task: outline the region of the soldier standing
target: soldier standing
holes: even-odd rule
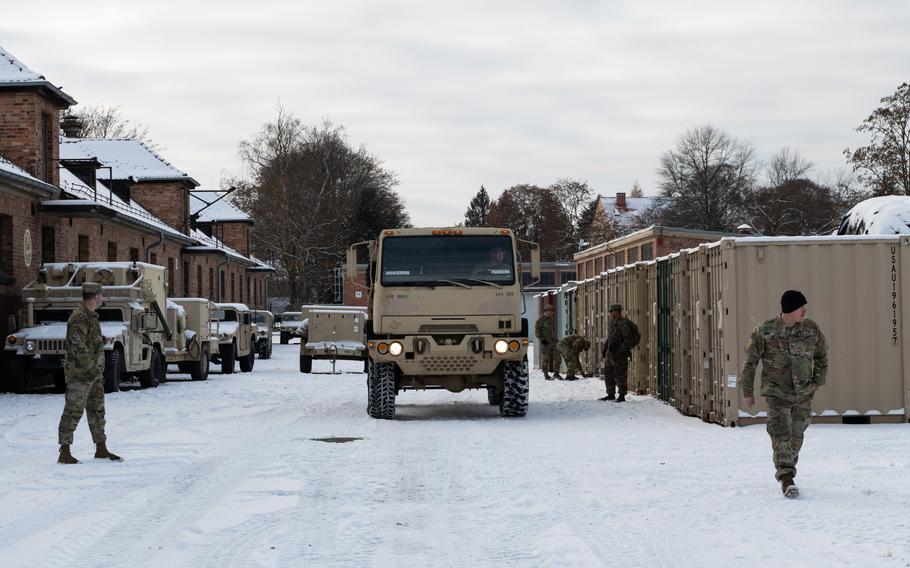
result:
[[[624,403],[627,392],[628,365],[631,351],[640,342],[640,333],[636,325],[630,320],[622,316],[622,306],[618,304],[612,304],[609,310],[609,319],[608,336],[602,347],[602,355],[604,359],[604,376],[606,388],[606,396],[599,400],[613,400]],[[618,387],[618,398],[614,395]]]
[[[60,451],[58,463],[65,464],[80,463],[70,452],[74,432],[83,414],[87,414],[89,428],[96,447],[95,457],[119,461],[120,457],[108,451],[106,446],[103,380],[104,360],[103,340],[97,310],[103,302],[102,288],[99,283],[87,282],[82,285],[82,304],[73,311],[67,322],[66,347],[64,366],[66,385],[65,405],[58,428]]]
[[[750,409],[754,406],[754,379],[758,361],[762,360],[761,395],[765,397],[768,407],[767,431],[771,439],[776,478],[781,484],[781,490],[787,498],[796,498],[799,493],[794,481],[799,452],[803,443],[804,433],[810,423],[812,398],[817,389],[825,383],[828,365],[826,340],[815,322],[805,318],[808,312],[806,298],[800,291],[788,290],[781,297],[781,315],[759,325],[752,333],[746,352],[746,357],[741,374],[744,406]]]
[[[575,374],[576,370],[583,372],[579,357],[580,353],[590,348],[591,344],[588,340],[581,336],[576,334],[565,336],[558,344],[558,349],[567,366],[566,380],[576,380],[577,378]]]
[[[556,337],[554,316],[555,310],[550,304],[543,308],[543,315],[535,322],[535,333],[541,353],[541,366],[545,380],[562,379],[559,373],[561,362],[560,356],[557,347],[557,337]],[[549,377],[549,372],[553,372],[553,377]]]

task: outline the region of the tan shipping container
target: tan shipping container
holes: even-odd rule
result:
[[[671,333],[672,349],[672,383],[671,388],[673,405],[685,415],[692,415],[696,413],[694,401],[695,393],[693,371],[696,367],[694,352],[695,348],[693,308],[691,286],[692,280],[689,275],[689,252],[684,251],[670,255],[670,266],[672,297]]]

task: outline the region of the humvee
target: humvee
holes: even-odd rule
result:
[[[154,387],[165,380],[166,363],[163,346],[174,333],[165,318],[166,274],[164,267],[138,262],[109,262],[105,263],[50,263],[41,265],[37,278],[23,288],[24,306],[18,317],[19,330],[8,336],[5,346],[9,387],[14,392],[24,392],[43,377],[51,377],[56,388],[62,391],[64,387],[63,369],[67,321],[73,309],[82,303],[81,286],[83,282],[96,282],[102,285],[104,303],[97,311],[105,344],[104,388],[106,392],[119,391],[121,380],[135,375],[143,387]]]
[[[233,303],[215,303],[212,315],[211,331],[214,336],[218,338],[219,346],[218,354],[213,354],[212,361],[221,365],[222,373],[227,374],[233,373],[235,369],[235,361],[239,361],[241,372],[253,371],[255,356],[254,346],[255,342],[255,332],[252,322],[252,314],[250,310],[245,304]]]
[[[527,354],[528,342],[528,321],[524,318],[518,240],[510,230],[495,228],[408,228],[382,231],[377,240],[354,244],[347,254],[348,276],[353,282],[356,277],[358,249],[367,248],[369,259],[367,278],[369,297],[366,333],[368,356],[368,414],[375,418],[393,418],[395,413],[395,398],[399,391],[443,388],[455,393],[467,389],[487,389],[488,403],[498,405],[501,416],[523,416],[527,413],[529,388]],[[521,241],[530,247],[532,281],[539,277],[540,256],[537,244]]]
[[[174,332],[173,339],[166,342],[165,353],[168,364],[176,364],[180,372],[190,374],[193,380],[204,380],[208,378],[211,354],[219,349],[218,338],[211,334],[211,319],[212,303],[206,298],[174,298],[167,301],[167,317],[169,325]]]
[[[278,324],[278,329],[280,333],[280,345],[288,344],[291,338],[301,336],[301,327],[303,324],[302,313],[297,311],[289,311],[280,314],[280,320]]]
[[[256,328],[255,333],[256,339],[255,344],[255,348],[258,358],[263,359],[268,359],[271,357],[273,341],[272,332],[274,321],[273,315],[270,311],[260,310],[254,310],[252,313],[252,321]]]
[[[353,360],[364,361],[364,372],[368,367],[365,341],[364,326],[366,319],[366,307],[360,306],[326,305],[304,305],[302,309],[302,321],[306,323],[300,327],[301,342],[300,353],[300,373],[311,373],[313,359],[333,360],[333,365],[336,360]]]

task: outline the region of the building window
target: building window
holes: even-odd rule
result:
[[[614,263],[616,267],[617,267],[621,266],[625,264],[625,255],[624,251],[620,251],[614,254]]]
[[[234,301],[235,299],[235,276],[232,272],[231,274],[230,285],[230,301]]]
[[[168,287],[169,295],[176,295],[176,260],[170,256],[167,260],[168,282]]]
[[[110,262],[117,262],[117,243],[113,241],[109,241],[107,247],[107,260]]]
[[[158,264],[157,253],[155,252],[151,252],[149,256],[149,262],[152,264],[156,265]]]
[[[55,228],[53,227],[43,226],[41,235],[42,241],[41,247],[42,255],[41,259],[42,263],[51,263],[56,262],[56,249]]]
[[[595,276],[594,271],[593,260],[588,260],[585,264],[585,272],[586,278],[591,278],[589,277]]]
[[[251,282],[250,277],[247,277],[246,282],[246,290],[247,296],[248,296],[251,303],[255,304],[255,300],[253,297],[253,290],[251,286]]]
[[[565,284],[576,279],[576,273],[572,271],[565,271],[560,274],[561,284]]]
[[[605,269],[608,270],[614,268],[613,263],[614,259],[612,255],[611,256],[605,257],[605,265],[606,263]]]
[[[203,271],[201,265],[197,265],[197,284],[196,295],[199,297],[203,297],[205,296],[202,289],[203,285]]]
[[[244,294],[244,282],[242,276],[238,277],[239,295],[239,300],[241,303],[245,303]]]
[[[12,276],[13,270],[13,247],[12,238],[13,234],[12,217],[5,215],[0,215],[0,272],[5,276]]]
[[[89,237],[86,235],[78,235],[78,241],[77,262],[89,262]]]
[[[54,162],[52,158],[52,148],[51,144],[53,139],[51,115],[43,112],[41,118],[42,122],[41,127],[41,140],[43,180],[47,182],[52,182]]]
[[[641,259],[644,261],[653,260],[654,256],[653,251],[653,244],[649,243],[650,244],[645,244],[641,246]]]
[[[541,271],[540,276],[540,280],[538,283],[539,286],[555,286],[555,271]]]
[[[210,266],[209,271],[209,282],[208,295],[209,299],[214,299],[215,293],[216,292],[215,288],[214,271]]]
[[[138,262],[139,260],[139,249],[137,248],[130,248],[129,255],[130,253],[130,261],[133,262]]]
[[[638,248],[631,248],[627,250],[627,262],[631,264],[638,261]]]
[[[222,303],[225,299],[226,277],[225,272],[219,271],[219,288],[218,301]]]
[[[603,270],[603,261],[602,257],[598,257],[595,259],[594,268],[594,273],[595,275],[600,274]]]

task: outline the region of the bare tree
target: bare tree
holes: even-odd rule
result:
[[[89,106],[78,108],[71,114],[80,120],[78,122],[81,127],[77,137],[82,138],[97,138],[114,139],[119,138],[138,139],[154,150],[161,149],[149,136],[148,127],[140,123],[135,123],[123,116],[119,106],[107,106],[99,104]],[[66,115],[61,119],[66,121]]]
[[[871,140],[869,144],[852,151],[847,147],[844,152],[848,162],[859,175],[860,180],[877,195],[910,195],[910,84],[904,83],[899,86],[894,94],[881,99],[882,105],[863,121],[856,131],[869,134]]]
[[[590,201],[593,193],[586,181],[581,181],[571,178],[560,178],[548,188],[559,203],[570,222],[570,226],[565,229],[573,243],[577,246],[582,237],[581,217],[586,206]]]
[[[814,168],[814,164],[810,161],[804,158],[798,151],[788,147],[784,147],[772,156],[766,170],[767,175],[770,187],[778,187],[790,182],[806,177],[809,172]]]
[[[641,186],[637,180],[633,184],[632,188],[631,188],[629,196],[633,198],[639,198],[644,197],[643,191]]]

